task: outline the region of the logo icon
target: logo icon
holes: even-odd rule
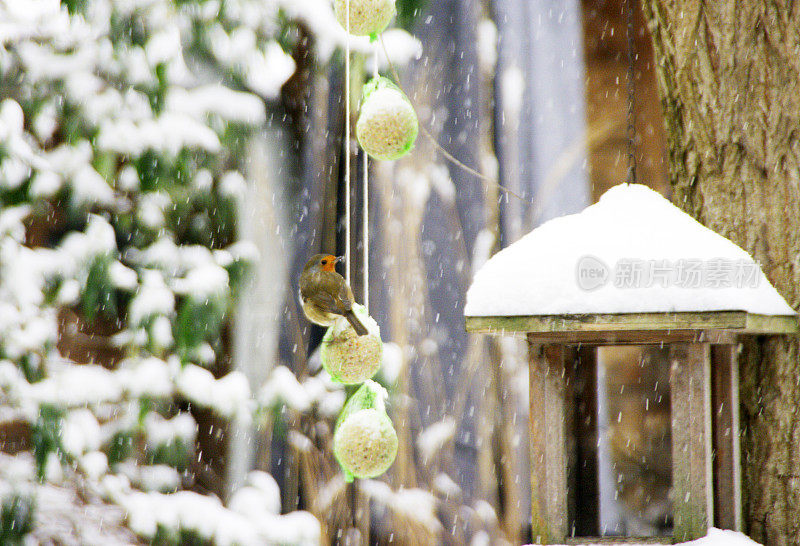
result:
[[[596,257],[587,255],[580,258],[577,263],[576,272],[576,280],[578,285],[582,290],[589,291],[595,290],[600,288],[608,283],[610,276],[610,271],[607,265],[603,261]]]

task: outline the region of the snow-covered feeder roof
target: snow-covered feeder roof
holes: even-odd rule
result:
[[[598,202],[577,214],[560,217],[545,223],[494,256],[478,271],[468,292],[465,310],[468,329],[472,331],[570,331],[577,322],[614,330],[629,329],[732,329],[781,333],[797,331],[796,313],[769,282],[758,265],[748,253],[729,240],[707,228],[646,186],[623,184],[610,189]]]

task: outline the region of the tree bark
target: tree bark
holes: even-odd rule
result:
[[[796,310],[800,301],[800,153],[800,96],[798,82],[800,75],[800,6],[795,2],[764,0],[721,0],[716,2],[664,0],[644,0],[644,10],[652,35],[669,152],[669,168],[675,203],[712,229],[742,246],[760,262],[768,278]],[[798,342],[796,337],[748,340],[741,355],[741,386],[745,523],[748,534],[764,544],[800,544],[800,424],[795,415],[800,402],[800,382],[798,378]]]

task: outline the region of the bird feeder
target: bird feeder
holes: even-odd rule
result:
[[[416,113],[410,101],[400,88],[387,79],[381,77],[374,78],[364,85],[362,105],[356,127],[356,136],[362,148],[373,158],[380,161],[396,160],[408,154],[413,147],[418,134],[419,125]]]
[[[363,383],[375,376],[382,364],[382,357],[383,345],[380,335],[380,328],[364,307],[358,304],[353,304],[353,311],[368,331],[367,335],[359,336],[343,316],[339,318],[328,328],[321,345],[321,356],[322,364],[333,380],[346,385],[355,385]]]
[[[531,500],[533,540],[538,543],[593,542],[587,537],[600,534],[597,523],[599,506],[596,455],[580,448],[597,442],[597,427],[581,414],[596,412],[593,378],[597,346],[654,345],[668,349],[670,361],[673,536],[665,542],[690,540],[705,536],[710,526],[741,531],[741,486],[737,357],[739,341],[745,336],[794,334],[798,331],[796,314],[768,281],[750,255],[730,241],[708,229],[648,188],[637,184],[612,187],[599,202],[580,213],[551,220],[494,256],[477,272],[467,296],[466,325],[469,332],[525,336],[529,345],[530,393]]]

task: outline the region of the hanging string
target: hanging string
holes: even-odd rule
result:
[[[350,170],[351,140],[351,81],[350,58],[351,54],[350,31],[350,0],[345,0],[346,39],[345,44],[345,136],[344,140],[345,166],[345,239],[345,258],[346,262],[345,276],[348,286],[351,282],[351,175]],[[357,482],[352,482],[347,488],[349,493],[348,502],[351,514],[351,529],[358,530],[357,512],[358,502]]]
[[[446,150],[427,129],[423,124],[419,125],[421,131],[437,150],[450,162],[456,166],[489,184],[510,195],[528,204],[533,204],[532,199],[527,199],[510,189],[500,184],[497,180],[485,175],[463,163]],[[379,37],[391,74],[399,88],[402,88],[399,75],[391,60],[382,35]],[[415,111],[419,113],[419,110],[412,100],[410,96],[406,94]]]
[[[628,164],[627,183],[630,184],[636,183],[635,130],[635,69],[636,49],[635,45],[633,11],[632,4],[635,0],[625,0],[626,22],[627,53],[628,57],[627,76],[627,95],[628,102],[626,139],[627,137],[627,154]]]
[[[346,0],[346,12],[345,71],[345,91],[344,95],[345,103],[345,137],[344,139],[345,185],[345,277],[349,285],[351,281],[351,215],[350,210],[351,204],[350,155],[351,139],[350,119],[351,115],[350,108],[350,57],[351,53],[350,34],[350,0]]]
[[[363,304],[368,314],[369,312],[369,161],[367,153],[363,153],[363,189],[362,202],[363,210],[362,214],[363,218]]]

